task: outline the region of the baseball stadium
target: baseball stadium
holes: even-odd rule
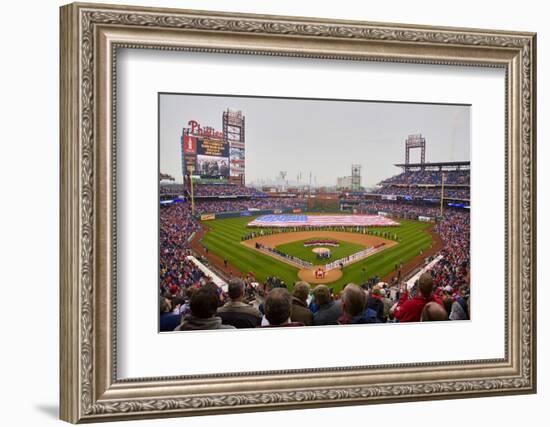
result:
[[[194,119],[181,128],[181,178],[159,171],[159,290],[161,331],[242,328],[280,326],[315,326],[360,323],[389,323],[426,320],[469,320],[470,212],[470,161],[426,162],[428,142],[422,134],[403,135],[404,162],[389,165],[399,172],[380,181],[372,188],[362,188],[362,165],[349,162],[349,176],[339,178],[332,186],[316,186],[306,172],[291,183],[283,170],[273,182],[265,185],[247,184],[245,116],[242,111],[227,109],[221,113],[221,130],[204,126]],[[420,161],[411,163],[410,152],[420,150]]]

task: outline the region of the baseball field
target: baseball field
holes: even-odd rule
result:
[[[383,233],[389,231],[398,237],[397,241],[384,239],[370,235],[348,232],[315,231],[303,232],[288,232],[268,236],[272,241],[271,247],[309,262],[320,265],[357,252],[379,241],[385,242],[384,249],[362,260],[346,266],[336,280],[327,283],[337,291],[349,282],[360,283],[375,275],[382,277],[394,271],[396,265],[409,263],[419,256],[421,252],[431,247],[433,243],[432,235],[428,231],[431,225],[425,222],[399,219],[400,225],[389,229],[385,227],[371,227],[369,230]],[[203,224],[207,230],[202,242],[209,252],[222,259],[226,259],[230,265],[244,274],[252,271],[259,281],[263,281],[269,276],[277,276],[292,288],[293,283],[300,279],[298,275],[300,269],[281,260],[255,249],[251,241],[242,242],[242,237],[251,232],[247,225],[254,217],[235,218],[204,221]],[[328,260],[318,260],[311,247],[304,247],[304,240],[330,237],[338,241],[339,246],[330,248],[332,257]],[[260,233],[262,229],[257,227],[255,231]],[[277,236],[281,236],[279,245],[277,242]]]

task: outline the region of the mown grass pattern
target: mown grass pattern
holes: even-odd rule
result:
[[[241,244],[241,238],[249,232],[246,226],[254,217],[233,218],[205,221],[205,225],[210,228],[203,239],[203,244],[213,253],[227,260],[244,274],[253,272],[258,281],[265,281],[268,276],[276,276],[285,281],[290,289],[298,279],[298,269],[256,251]],[[374,275],[382,277],[394,270],[395,266],[401,263],[405,263],[432,245],[432,236],[425,231],[431,224],[423,222],[408,220],[399,220],[401,225],[390,229],[382,227],[374,227],[369,230],[383,232],[388,230],[395,233],[400,239],[399,244],[345,268],[343,276],[338,280],[330,284],[337,292],[346,284],[351,282],[359,284]]]

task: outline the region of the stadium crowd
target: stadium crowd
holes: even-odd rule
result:
[[[307,203],[305,199],[296,197],[297,198],[287,197],[277,197],[273,198],[261,198],[237,199],[207,200],[195,199],[195,208],[197,213],[201,214],[245,211],[251,209],[259,210],[274,209],[303,208]]]
[[[185,287],[202,277],[202,272],[186,259],[188,253],[188,242],[193,233],[199,230],[200,226],[198,222],[191,214],[191,210],[188,203],[177,203],[160,209],[160,244],[159,251],[160,273],[160,288],[163,293],[175,291],[180,288]]]
[[[240,185],[230,184],[203,184],[194,186],[194,197],[213,197],[236,196],[259,197],[266,197],[267,194],[253,188]]]
[[[384,212],[392,216],[399,218],[408,218],[415,219],[419,216],[424,216],[432,218],[438,217],[440,213],[440,209],[439,204],[433,206],[425,205],[417,205],[409,203],[404,203],[393,201],[376,201],[357,205],[356,208],[359,213],[368,213],[375,214],[379,212]]]
[[[387,283],[379,283],[372,286],[349,283],[337,294],[330,287],[321,284],[312,288],[309,283],[301,281],[294,284],[291,292],[283,282],[275,283],[267,281],[262,285],[252,282],[250,277],[229,279],[227,292],[223,292],[207,278],[202,277],[191,285],[176,289],[172,285],[168,291],[162,289],[160,297],[160,328],[161,332],[192,330],[271,327],[311,326],[408,322],[459,320],[469,320],[469,287],[465,283],[455,290],[436,284],[439,279],[433,271],[422,274],[411,290],[402,285],[397,292],[391,291]]]
[[[441,189],[438,187],[432,187],[432,188],[413,186],[409,187],[393,186],[387,186],[373,191],[371,194],[378,195],[392,195],[439,199],[441,196]],[[443,194],[444,198],[453,199],[470,200],[470,188],[449,188],[445,187]]]
[[[440,185],[442,180],[442,174],[445,174],[445,184],[452,185],[470,185],[470,172],[469,168],[464,170],[440,171],[419,170],[417,171],[405,171],[399,174],[384,180],[379,183],[379,185],[384,186],[396,184],[415,185],[429,184]]]
[[[166,184],[164,183],[160,185],[160,194],[163,195],[185,195],[186,192],[185,187],[183,184],[178,184],[172,183]]]
[[[470,170],[433,171],[425,170],[414,171],[408,170],[378,183],[378,188],[368,193],[370,195],[391,195],[404,197],[423,198],[432,198],[437,199],[441,197],[441,193],[442,173],[445,177],[444,198],[450,199],[465,200],[470,200]],[[362,195],[352,194],[344,198],[350,200],[362,200]]]

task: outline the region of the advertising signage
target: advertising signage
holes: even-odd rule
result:
[[[209,126],[203,126],[196,120],[188,120],[188,127],[184,127],[181,139],[182,167],[185,177],[190,174],[200,176],[201,179],[231,179],[238,178],[240,182],[244,184],[245,166],[244,117],[241,112],[228,109],[222,113],[222,125],[223,131],[219,131]]]

